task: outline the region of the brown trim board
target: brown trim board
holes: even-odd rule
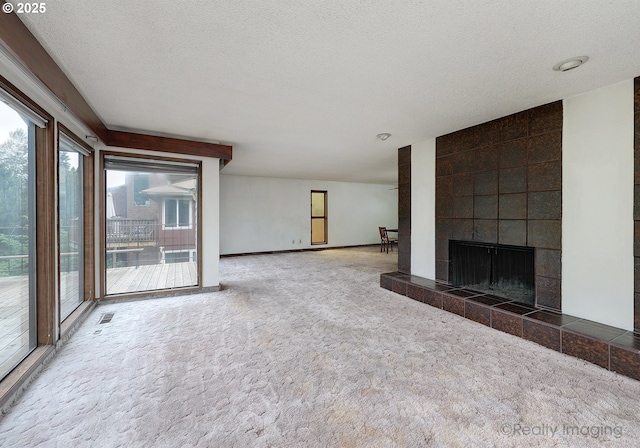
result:
[[[106,145],[126,148],[151,150],[208,157],[220,158],[227,161],[232,159],[232,146],[188,140],[109,130],[69,79],[40,43],[19,18],[15,12],[8,14],[0,14],[0,39],[4,44],[25,66],[36,77]]]
[[[164,137],[120,131],[109,130],[107,134],[107,139],[105,143],[109,146],[157,151],[178,154],[217,158],[228,160],[232,159],[232,147],[227,145]]]

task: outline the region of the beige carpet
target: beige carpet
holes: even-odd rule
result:
[[[5,416],[0,419],[0,445],[7,447],[390,447],[455,446],[466,447],[555,446],[638,446],[640,435],[640,383],[582,361],[568,357],[379,288],[379,273],[395,269],[395,255],[380,254],[377,248],[368,248],[230,258],[221,259],[221,278],[227,289],[216,293],[99,306]],[[115,313],[111,323],[98,324],[102,313]]]

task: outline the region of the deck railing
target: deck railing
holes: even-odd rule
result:
[[[9,227],[0,227],[0,277],[8,276],[27,275],[29,271],[29,230],[28,226],[13,226]]]
[[[107,243],[124,243],[147,242],[154,242],[158,239],[156,229],[158,224],[157,220],[141,219],[119,218],[110,218],[106,220],[106,239]]]

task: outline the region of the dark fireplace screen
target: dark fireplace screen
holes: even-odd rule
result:
[[[460,241],[450,241],[450,281],[455,286],[459,286],[532,305],[535,303],[534,269],[534,248],[515,246],[497,245]]]

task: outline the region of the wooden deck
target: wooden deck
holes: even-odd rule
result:
[[[107,278],[107,294],[119,294],[152,290],[176,288],[197,285],[198,281],[196,262],[184,262],[180,263],[171,263],[163,264],[145,265],[138,267],[127,267],[107,269],[106,280]]]
[[[29,311],[28,302],[29,288],[27,276],[15,276],[13,277],[0,277],[0,377],[25,357],[29,352]],[[197,272],[197,263],[193,262],[148,265],[137,267],[112,268],[107,270],[107,294],[117,294],[197,285],[198,281]],[[78,293],[78,272],[63,273],[61,280],[61,310],[62,316],[68,315],[80,304]]]
[[[28,330],[29,314],[28,301],[29,291],[28,276],[0,277],[0,378],[24,358],[29,351],[29,335]]]

